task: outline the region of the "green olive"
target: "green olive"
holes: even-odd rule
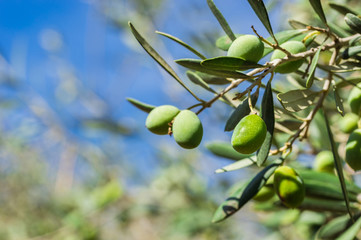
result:
[[[282,73],[290,73],[295,71],[303,64],[304,60],[305,59],[298,59],[300,60],[296,60],[283,63],[279,65],[275,68],[275,72]],[[306,51],[306,47],[305,46],[302,42],[296,41],[289,41],[287,42],[282,44],[279,46],[285,49],[292,54],[295,54],[300,53]],[[276,49],[273,53],[271,57],[271,61],[276,59],[280,59],[286,57],[286,55],[283,51]]]
[[[202,139],[203,133],[203,129],[202,124],[197,115],[193,112],[189,110],[182,110],[175,118],[173,123],[172,130],[175,141],[182,147],[188,149],[196,148],[200,143]]]
[[[356,114],[359,115],[360,111],[361,103],[361,84],[358,84],[357,87],[353,87],[353,88],[350,93],[347,101],[351,108],[351,111]]]
[[[303,202],[305,195],[305,188],[304,183],[300,176],[296,172],[293,168],[286,166],[281,166],[276,169],[274,175],[274,187],[277,194],[282,203],[286,206],[290,208],[295,208],[299,206]]]
[[[326,151],[326,150],[318,153],[315,158],[314,165],[313,167],[315,171],[322,172],[334,173],[334,160],[333,153],[330,151]]]
[[[249,154],[254,152],[260,148],[266,136],[267,128],[265,123],[262,118],[257,115],[253,114],[254,115],[249,115],[241,119],[241,120],[237,125],[234,130],[231,141],[233,148],[237,151],[244,154]]]
[[[361,170],[361,129],[355,129],[350,135],[346,145],[346,159],[345,159],[347,163],[352,169],[356,171]]]
[[[345,133],[350,133],[356,129],[358,128],[358,123],[359,117],[357,114],[353,113],[347,113],[342,119],[340,122],[340,129]]]
[[[259,191],[252,199],[258,202],[264,202],[270,200],[275,194],[274,188],[271,186],[263,186]]]
[[[147,118],[146,121],[146,127],[153,133],[160,135],[164,135],[168,133],[169,125],[169,124],[177,115],[180,111],[179,109],[174,106],[168,105],[163,105],[155,108],[149,113]]]
[[[257,63],[263,56],[264,49],[264,45],[262,41],[257,37],[253,35],[242,35],[232,42],[232,43],[228,50],[227,56],[234,57],[238,57],[243,59],[249,61]]]

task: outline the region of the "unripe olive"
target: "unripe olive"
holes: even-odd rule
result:
[[[359,117],[357,114],[351,113],[347,113],[342,119],[340,123],[340,129],[345,133],[350,133],[356,129],[358,128],[358,123]]]
[[[282,73],[290,73],[296,71],[302,64],[304,60],[305,59],[300,59],[296,60],[283,63],[279,65],[275,68],[275,72]],[[292,54],[295,54],[300,53],[306,51],[306,47],[305,46],[302,42],[296,41],[289,41],[280,45],[281,47],[285,49]],[[271,61],[276,59],[280,59],[286,57],[286,55],[283,51],[276,49],[273,53],[271,57]]]
[[[262,118],[257,115],[253,114],[245,117],[241,119],[241,120],[237,125],[234,130],[231,141],[233,148],[237,151],[244,154],[249,154],[254,152],[260,148],[266,136],[267,128],[265,123]]]
[[[169,125],[169,124],[175,117],[180,111],[177,107],[169,105],[163,105],[155,108],[149,113],[147,118],[146,121],[146,127],[152,132],[159,135],[164,135],[168,133]]]
[[[290,208],[295,208],[299,206],[303,202],[305,194],[305,188],[304,183],[300,176],[296,172],[293,168],[286,166],[281,166],[276,169],[274,175],[274,185],[275,191],[280,199],[284,205]]]
[[[183,110],[175,117],[172,128],[174,138],[177,143],[182,147],[188,149],[196,148],[200,143],[202,139],[203,133],[203,129],[202,124],[197,115],[193,112],[189,110]]]
[[[316,155],[313,168],[317,171],[319,172],[323,172],[334,173],[334,160],[333,153],[330,151],[325,151],[327,150],[319,152],[317,155]]]
[[[264,202],[270,200],[275,194],[274,188],[271,186],[263,186],[259,191],[252,199],[258,202]]]
[[[361,129],[355,129],[350,135],[348,141],[346,145],[346,161],[351,168],[356,171],[361,170]]]
[[[352,112],[358,115],[359,115],[361,104],[361,84],[358,84],[357,87],[353,87],[348,98],[348,104],[350,105],[351,109]]]
[[[232,43],[228,50],[227,56],[243,58],[245,60],[257,63],[263,56],[264,49],[264,45],[261,40],[257,37],[253,35],[242,35],[232,42]]]

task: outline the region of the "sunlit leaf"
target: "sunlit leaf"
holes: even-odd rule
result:
[[[335,73],[349,72],[360,71],[361,69],[361,63],[353,62],[349,61],[341,64],[331,66],[327,65],[321,67],[324,69]]]
[[[216,170],[215,173],[220,173],[232,171],[238,170],[252,165],[256,163],[256,157],[252,156],[254,157],[251,157],[245,158],[233,163]]]
[[[302,35],[303,35],[303,30],[288,30],[280,32],[279,32],[273,35],[276,37],[276,38],[279,44],[285,43],[287,41],[297,36]],[[265,45],[264,54],[263,52],[263,57],[267,55],[274,50],[273,48],[267,45]],[[275,43],[273,37],[268,37],[267,40],[272,43],[274,44]]]
[[[265,184],[270,176],[273,174],[276,169],[283,161],[283,159],[278,159],[273,163],[266,167],[257,174],[248,184],[244,185],[240,188],[222,203],[218,208],[215,213],[213,217],[212,222],[219,222],[227,218],[232,215],[244,206],[248,201],[252,199]]]
[[[319,229],[316,235],[315,239],[319,240],[328,239],[336,239],[336,236],[343,232],[346,228],[352,224],[352,222],[349,216],[347,215],[343,215],[333,219]]]
[[[346,208],[349,214],[351,219],[353,218],[351,211],[350,206],[349,198],[347,193],[347,189],[343,173],[343,169],[341,160],[338,154],[337,148],[335,143],[334,141],[333,134],[330,127],[329,123],[328,118],[325,113],[323,113],[325,122],[331,147],[334,159],[335,166],[339,179],[344,197],[345,205],[346,203]]]
[[[166,37],[178,43],[189,50],[202,59],[206,59],[206,57],[202,54],[196,50],[192,47],[187,44],[178,38],[166,33],[157,31],[155,32]]]
[[[267,133],[264,141],[261,147],[257,152],[257,165],[259,166],[263,165],[266,161],[267,160],[272,143],[274,129],[275,123],[274,108],[273,97],[272,93],[271,82],[269,81],[267,85],[262,99],[261,110],[261,117],[264,121],[267,127]]]
[[[201,65],[209,69],[216,70],[226,70],[230,71],[241,70],[246,70],[254,68],[258,68],[263,67],[262,65],[242,59],[242,58],[223,56],[219,56],[221,57],[217,57],[209,59],[203,60],[201,63]]]
[[[316,52],[312,59],[312,61],[309,69],[307,81],[306,79],[306,88],[310,88],[313,85],[314,77],[316,69],[320,54],[322,47],[322,45],[321,45]]]
[[[253,10],[256,14],[269,33],[272,36],[274,36],[271,24],[270,23],[270,22],[267,10],[264,4],[263,0],[248,0],[248,1],[251,6]]]
[[[213,0],[207,0],[208,5],[211,10],[213,14],[216,18],[220,24],[224,31],[231,40],[233,41],[237,38],[236,37],[231,29],[229,25],[222,14],[219,10],[215,5]]]
[[[314,10],[322,21],[323,23],[327,25],[327,21],[322,7],[321,2],[320,0],[309,0],[310,3]]]
[[[341,213],[347,213],[347,210],[345,202],[341,200],[323,199],[315,198],[311,198],[305,197],[303,202],[302,203],[298,208],[302,210],[308,210],[322,212],[322,211],[326,212]],[[356,204],[355,206],[351,206],[351,207],[354,211],[357,210]]]
[[[351,13],[347,13],[345,17],[345,21],[348,26],[354,31],[358,33],[361,33],[361,19],[357,16],[356,15]]]
[[[195,59],[179,59],[174,61],[180,65],[189,69],[195,70],[201,72],[217,76],[225,77],[238,78],[253,78],[249,76],[240,72],[234,71],[227,71],[215,70],[209,69],[201,65],[201,60]]]
[[[329,22],[328,25],[331,31],[337,35],[338,36],[344,38],[344,37],[348,37],[350,34],[337,24],[335,24],[331,22]]]
[[[359,83],[361,82],[361,77],[357,77],[357,76],[355,77],[349,77],[345,79],[343,79],[335,84],[337,88],[341,88],[345,87],[350,86],[350,85],[355,86]]]
[[[237,108],[233,111],[231,115],[228,119],[226,123],[224,131],[232,131],[243,117],[247,116],[250,112],[250,111],[248,99],[247,97],[241,104],[239,104]],[[254,93],[256,94],[251,95],[251,102],[254,107],[258,99],[258,94]]]
[[[292,28],[297,29],[306,29],[309,24],[303,23],[299,21],[291,19],[292,20],[288,20],[288,22]]]
[[[251,155],[242,154],[233,149],[232,144],[231,146],[230,142],[214,142],[206,144],[206,148],[211,151],[214,155],[226,158],[233,160],[240,160],[248,157]]]
[[[232,81],[225,77],[221,77],[212,75],[205,73],[200,72],[196,72],[198,76],[200,76],[206,83],[216,85],[221,85],[228,84]]]
[[[307,108],[312,105],[313,105],[319,93],[317,92],[312,91],[308,89],[299,89],[297,90],[292,90],[288,92],[284,93],[281,93],[277,95],[278,100],[279,100],[284,108],[288,111],[293,112],[297,112]]]
[[[191,71],[187,71],[186,73],[191,82],[193,82],[195,84],[200,86],[208,91],[213,92],[211,93],[215,93],[216,92],[212,89],[210,87],[206,82],[204,82],[202,78],[195,73]]]
[[[156,106],[148,104],[145,103],[140,101],[133,98],[126,98],[126,100],[132,104],[132,105],[145,112],[148,113],[156,107]]]
[[[143,48],[160,66],[167,72],[184,88],[196,99],[199,101],[201,101],[182,81],[175,72],[170,66],[154,49],[140,34],[135,28],[130,21],[128,24],[134,36]]]

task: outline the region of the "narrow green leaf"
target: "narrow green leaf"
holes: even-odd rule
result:
[[[330,71],[336,73],[350,72],[359,71],[361,70],[361,64],[356,62],[349,61],[338,65],[333,66],[327,65],[323,65],[322,68],[328,71]]]
[[[236,38],[235,34],[234,34],[229,25],[222,14],[219,10],[215,5],[213,0],[207,0],[208,5],[213,14],[216,18],[220,24],[224,31],[233,42]]]
[[[299,21],[291,19],[292,20],[288,20],[289,25],[293,28],[296,29],[306,29],[309,24],[303,23]]]
[[[216,40],[216,47],[224,51],[228,51],[229,48],[233,41],[227,36],[229,35],[225,35],[220,37]],[[244,35],[242,34],[235,34],[236,38],[239,38],[237,37]]]
[[[319,172],[312,170],[306,169],[308,170],[303,169],[299,169],[298,172],[301,178],[305,181],[317,181],[323,183],[328,182],[326,183],[334,185],[338,187],[339,181],[338,177],[335,175],[323,172]],[[361,193],[361,188],[359,187],[355,184],[351,182],[345,180],[347,188],[350,193],[358,194]]]
[[[206,148],[211,151],[214,155],[226,158],[233,160],[240,160],[248,157],[251,155],[248,155],[242,154],[233,149],[232,145],[228,142],[211,142],[213,143],[206,144]]]
[[[273,163],[266,167],[257,174],[248,184],[244,185],[240,188],[228,198],[219,206],[215,213],[213,217],[212,222],[219,222],[227,218],[232,215],[244,206],[248,201],[252,199],[265,184],[270,176],[272,175],[278,166],[283,163],[284,159],[280,158]]]
[[[204,82],[202,78],[195,73],[191,71],[187,71],[186,74],[187,76],[190,80],[192,82],[195,84],[200,86],[206,90],[211,92],[213,93],[217,93],[212,89],[211,89],[209,85],[205,82]]]
[[[195,59],[179,59],[174,61],[180,65],[189,69],[195,70],[201,72],[217,76],[225,77],[238,78],[242,78],[244,79],[253,78],[249,76],[240,72],[234,71],[227,71],[215,70],[209,69],[201,65],[201,60]]]
[[[206,57],[202,54],[196,50],[192,47],[187,44],[178,38],[166,33],[158,31],[155,32],[170,39],[178,43],[189,50],[196,55],[202,59],[206,59]]]
[[[320,54],[321,50],[323,45],[321,45],[318,49],[314,56],[313,56],[311,64],[309,70],[308,77],[306,81],[306,88],[310,88],[312,86],[314,79],[314,77],[316,69]]]
[[[361,226],[361,218],[359,218],[355,223],[339,236],[336,240],[353,240],[356,236],[360,230]]]
[[[128,24],[134,36],[143,48],[160,66],[167,72],[184,88],[197,100],[201,102],[201,100],[185,85],[175,72],[170,66],[154,49],[140,34],[135,28],[130,21]]]
[[[226,123],[224,131],[232,131],[243,117],[247,116],[250,112],[249,104],[248,102],[248,98],[247,98],[240,104],[239,104],[237,108],[233,111],[231,115],[228,119]],[[252,106],[255,106],[258,99],[258,94],[254,93],[256,94],[252,94],[251,98]]]
[[[256,14],[269,33],[270,35],[274,37],[273,31],[270,22],[266,7],[265,6],[263,0],[248,0],[248,1],[251,6],[253,10]]]
[[[343,232],[346,228],[352,224],[352,222],[348,215],[347,214],[335,218],[330,221],[319,229],[316,234],[316,239],[322,240],[323,239],[335,239],[337,235],[338,235]]]
[[[341,88],[346,87],[350,85],[355,86],[359,83],[361,82],[361,77],[349,77],[345,79],[343,79],[340,81],[336,83],[336,87],[339,88]]]
[[[262,65],[242,59],[242,58],[223,56],[219,56],[221,57],[217,57],[203,60],[201,63],[201,65],[209,69],[216,70],[226,70],[231,71],[242,70],[246,70],[254,68],[258,68],[263,67]]]
[[[232,171],[238,170],[252,165],[256,163],[256,158],[254,157],[247,157],[249,158],[245,158],[233,163],[216,170],[215,173],[220,173]]]
[[[306,194],[306,196],[327,199],[342,200],[344,199],[342,191],[338,185],[332,184],[325,181],[312,180],[308,179],[304,181],[305,188]],[[357,202],[357,195],[354,193],[348,192],[349,199],[352,201]]]
[[[342,115],[340,116],[344,116],[345,114],[345,113],[343,105],[343,101],[341,97],[339,96],[336,86],[333,86],[333,90],[334,94],[336,107],[337,111]]]
[[[344,37],[348,37],[350,34],[345,30],[337,24],[335,24],[331,22],[329,22],[328,25],[331,31],[337,35],[338,36],[344,38]]]
[[[346,205],[344,201],[327,199],[310,198],[306,197],[302,203],[298,208],[302,210],[309,210],[321,212],[325,212],[326,211],[334,213],[347,213]],[[358,209],[354,206],[350,206],[354,209],[352,210],[356,210]]]
[[[261,117],[264,121],[267,127],[267,133],[264,141],[261,147],[257,152],[257,164],[258,166],[262,166],[266,161],[267,160],[272,143],[274,128],[275,124],[274,107],[272,91],[271,85],[271,81],[270,80],[267,84],[262,100],[261,109]]]
[[[351,46],[353,47],[346,48],[342,54],[342,58],[345,59],[347,59],[353,57],[358,54],[361,53],[361,46]]]
[[[126,98],[126,100],[139,109],[147,113],[148,113],[156,107],[156,106],[148,104],[145,103],[140,101],[133,98]]]
[[[345,202],[346,204],[346,208],[349,214],[351,219],[353,218],[350,207],[349,199],[348,197],[346,185],[343,173],[343,169],[341,161],[338,154],[336,145],[334,141],[333,135],[329,124],[328,118],[326,115],[326,113],[323,113],[324,118],[328,134],[332,151],[334,159],[335,167],[336,168],[339,179],[344,197]]]
[[[288,111],[293,112],[297,112],[307,108],[308,107],[314,104],[315,101],[319,93],[317,92],[312,91],[308,89],[299,89],[295,90],[292,90],[288,92],[278,94],[277,97],[280,102],[284,108]]]
[[[361,33],[361,18],[355,15],[357,14],[347,13],[344,19],[345,19],[346,24],[354,31],[358,33]]]
[[[321,2],[320,0],[309,0],[310,3],[314,10],[325,25],[327,25],[327,21],[322,7]]]
[[[129,128],[125,125],[115,121],[111,119],[106,119],[101,118],[103,119],[82,119],[81,122],[83,126],[87,128],[96,129],[109,132],[114,134],[118,134],[127,135],[131,133],[131,129]]]
[[[346,15],[347,13],[351,13],[355,15],[357,15],[357,13],[352,10],[345,5],[344,4],[340,4],[335,2],[330,2],[328,3],[330,7],[338,12],[343,15]]]
[[[228,84],[232,81],[224,77],[220,77],[212,75],[205,73],[200,72],[196,72],[206,83],[216,85],[221,85]]]

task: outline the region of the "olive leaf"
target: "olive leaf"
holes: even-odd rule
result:
[[[361,64],[356,62],[349,61],[338,65],[333,66],[329,65],[326,65],[322,66],[322,68],[328,71],[330,71],[336,73],[350,72],[359,71],[361,70]]]
[[[268,157],[270,148],[271,148],[272,142],[275,123],[274,108],[273,98],[271,85],[271,81],[270,80],[267,84],[262,100],[261,107],[261,117],[264,121],[267,127],[267,131],[266,136],[262,145],[258,151],[257,152],[257,165],[260,166],[264,164]]]
[[[109,132],[115,134],[128,135],[132,132],[131,129],[124,124],[118,122],[111,119],[103,118],[89,118],[87,119],[81,119],[81,123],[84,127],[88,128],[101,130]]]
[[[323,111],[323,115],[328,134],[332,152],[333,154],[335,166],[339,179],[344,197],[345,205],[346,203],[346,208],[349,214],[351,219],[353,218],[351,211],[350,206],[349,198],[347,193],[347,189],[343,173],[343,169],[342,164],[340,158],[338,154],[336,145],[334,141],[333,134],[330,127],[329,123],[328,118],[324,112]]]
[[[353,47],[346,48],[342,54],[342,58],[345,59],[347,59],[353,57],[358,54],[361,53],[361,46],[351,46]]]
[[[229,25],[222,14],[219,10],[215,5],[213,0],[207,0],[208,5],[211,10],[213,14],[216,18],[220,24],[222,28],[229,38],[233,41],[237,38],[231,29]]]
[[[225,77],[221,77],[212,75],[205,73],[200,72],[196,72],[196,74],[202,78],[206,83],[216,85],[221,85],[228,84],[232,81]]]
[[[289,20],[288,21],[289,24],[292,28],[297,29],[306,29],[309,24],[303,23],[299,21],[291,19]]]
[[[345,79],[343,78],[341,78],[341,81],[337,82],[336,85],[337,88],[341,88],[346,87],[350,85],[355,86],[359,83],[361,82],[361,77],[349,77]]]
[[[214,154],[214,155],[222,157],[233,160],[240,160],[248,157],[251,155],[243,154],[242,154],[233,149],[232,145],[230,143],[226,142],[214,142],[206,144],[206,148]]]
[[[320,54],[321,50],[323,45],[320,45],[320,46],[313,57],[312,60],[309,70],[308,77],[306,81],[306,88],[310,88],[312,86],[314,79],[314,77],[316,69]]]
[[[276,96],[284,108],[288,111],[293,112],[297,112],[307,108],[308,107],[314,104],[315,101],[319,93],[317,92],[312,91],[308,89],[299,89],[295,90],[292,90],[285,93],[281,93]]]
[[[347,13],[351,13],[355,15],[357,15],[357,13],[352,10],[345,5],[344,4],[340,4],[335,2],[330,2],[328,3],[330,7],[338,12],[343,15],[346,15]]]
[[[327,25],[327,21],[322,7],[321,2],[320,0],[309,0],[310,3],[314,10],[320,18],[325,25]]]
[[[345,38],[343,37],[348,37],[349,35],[349,33],[348,32],[343,29],[345,28],[343,28],[338,25],[331,22],[329,22],[328,25],[331,31],[340,37]]]
[[[187,44],[178,38],[169,34],[163,32],[157,31],[156,32],[156,33],[166,37],[178,43],[189,50],[196,55],[202,59],[206,59],[206,57],[202,54],[196,50],[192,47]]]
[[[221,57],[217,57],[203,60],[201,63],[201,65],[209,69],[216,70],[226,70],[230,71],[241,70],[246,70],[254,68],[259,68],[264,66],[253,62],[252,62],[245,60],[242,58],[223,56],[219,56]]]
[[[271,36],[275,39],[275,38],[269,18],[267,10],[264,4],[263,0],[248,0],[248,1],[252,8],[255,13],[267,30]]]
[[[345,114],[344,108],[343,105],[343,101],[341,97],[339,96],[336,86],[333,86],[333,90],[335,101],[337,111],[342,115],[340,116],[344,116]]]
[[[156,107],[156,106],[148,104],[145,103],[140,101],[133,98],[126,98],[126,100],[132,104],[132,105],[145,112],[148,113]]]
[[[212,222],[219,222],[227,218],[232,215],[244,206],[248,201],[252,199],[265,184],[270,176],[273,174],[277,167],[279,167],[285,159],[281,158],[276,160],[271,164],[262,170],[249,182],[243,185],[238,189],[219,206],[213,216]]]
[[[347,210],[345,202],[340,200],[322,199],[305,197],[302,203],[302,204],[297,208],[301,210],[322,211],[329,211],[335,213],[347,213]],[[355,205],[356,206],[351,206],[353,210],[357,210],[357,206]]]
[[[239,170],[239,169],[247,167],[252,165],[256,163],[256,157],[254,156],[252,157],[245,158],[233,163],[216,170],[215,173],[220,173],[232,171]]]
[[[347,214],[335,218],[330,221],[326,224],[321,227],[317,232],[315,238],[316,240],[329,239],[335,239],[337,235],[338,235],[343,232],[346,228],[352,224],[352,222],[348,215]]]
[[[201,72],[217,76],[225,77],[238,78],[244,78],[242,79],[252,78],[252,77],[237,71],[226,71],[209,69],[201,65],[202,60],[196,59],[179,59],[174,61],[180,65],[189,69],[195,70]]]
[[[359,218],[356,222],[338,237],[337,240],[351,240],[355,239],[356,236],[360,230],[361,226],[361,218]]]
[[[243,117],[247,116],[250,112],[251,111],[249,107],[249,105],[248,98],[247,98],[240,104],[239,104],[237,108],[233,111],[231,115],[228,119],[226,123],[224,131],[232,131]],[[255,106],[258,99],[258,92],[255,93],[251,95],[251,100],[252,106]]]
[[[219,37],[216,41],[216,43],[215,43],[218,48],[224,51],[228,51],[229,48],[233,41],[230,39],[228,35],[226,35]],[[236,38],[239,38],[237,37],[244,35],[242,34],[235,34]]]
[[[154,49],[140,34],[135,28],[130,21],[128,24],[134,36],[143,48],[160,66],[167,72],[185,89],[197,100],[201,102],[202,102],[182,81],[171,67]]]
[[[345,19],[346,24],[354,31],[358,33],[361,33],[361,19],[357,16],[356,15],[351,13],[347,13],[344,19]]]

